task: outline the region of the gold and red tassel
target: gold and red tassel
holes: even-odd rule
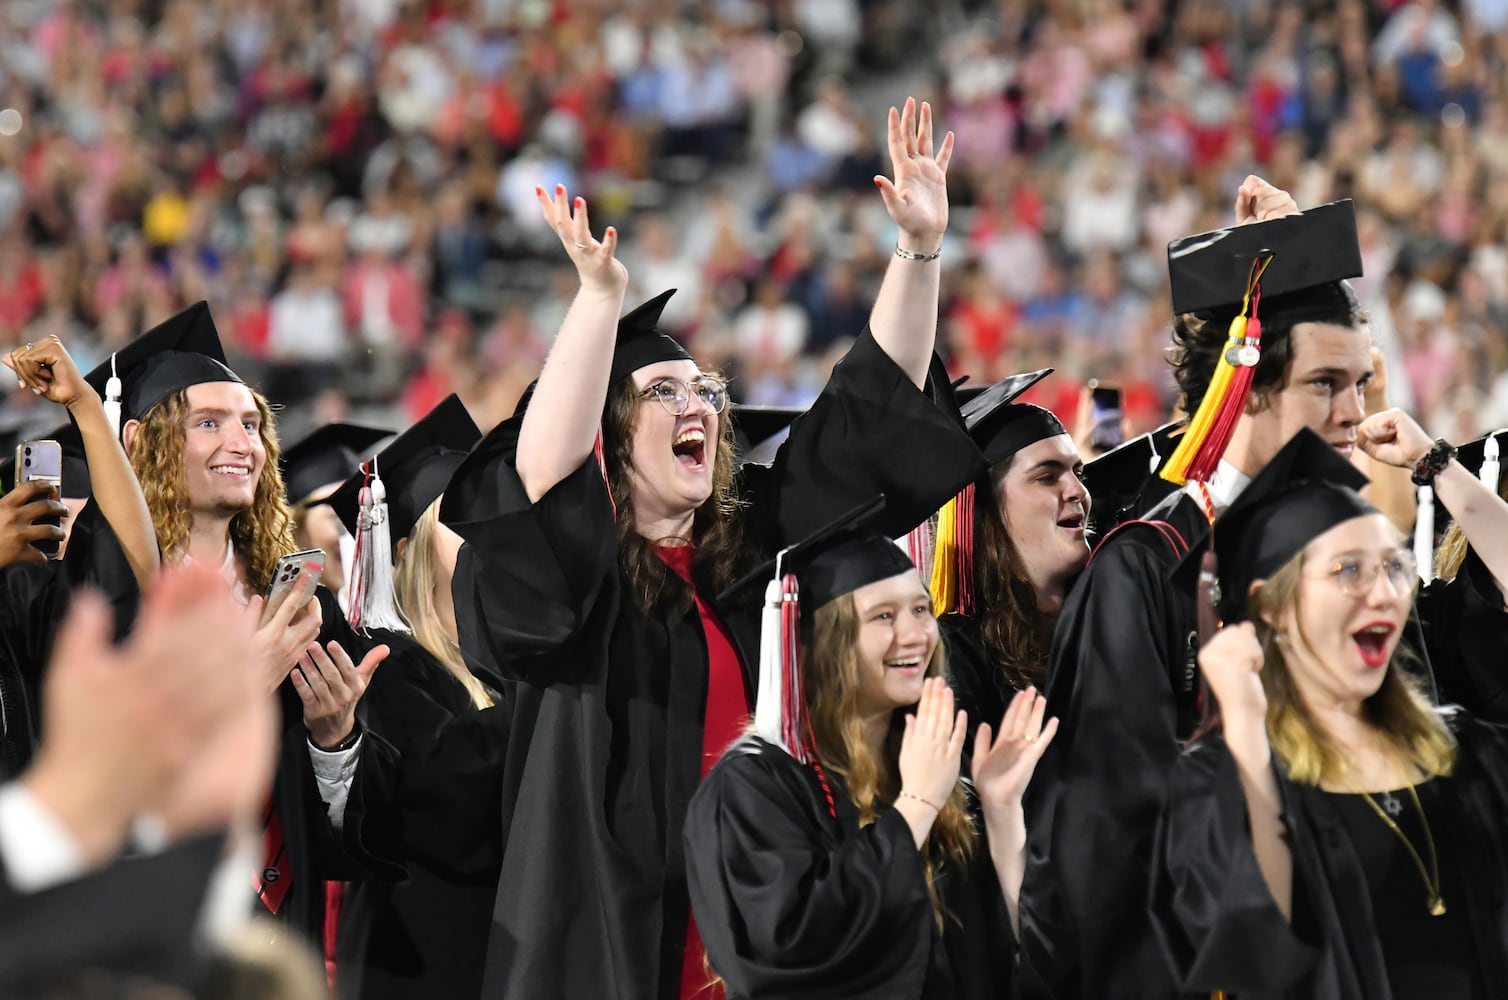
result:
[[[939,616],[952,613],[973,614],[975,609],[974,581],[975,513],[975,484],[969,484],[942,508],[939,516],[930,584],[935,614]]]
[[[1188,429],[1160,474],[1163,479],[1181,486],[1189,481],[1208,482],[1228,445],[1236,424],[1247,403],[1261,347],[1261,323],[1256,313],[1260,298],[1260,278],[1273,258],[1269,253],[1253,261],[1242,300],[1242,308],[1230,324],[1227,342],[1209,386],[1191,420]]]

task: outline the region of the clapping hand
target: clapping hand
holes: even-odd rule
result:
[[[1055,717],[1044,724],[1046,699],[1031,687],[1014,695],[1000,724],[998,733],[992,741],[990,725],[981,723],[976,734],[972,765],[972,775],[976,791],[986,811],[1018,807],[1039,761],[1057,732],[1058,721]]]

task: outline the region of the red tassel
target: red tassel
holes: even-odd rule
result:
[[[612,495],[612,491],[606,463],[603,433],[599,425],[599,429],[594,440],[593,452],[603,478],[613,510],[615,520],[616,520],[617,510],[616,500]]]
[[[1213,475],[1233,435],[1236,424],[1244,411],[1254,379],[1256,365],[1243,365],[1234,368],[1226,397],[1207,435],[1190,462],[1187,477],[1190,481],[1208,482]],[[1249,317],[1245,325],[1244,345],[1260,350],[1262,329],[1260,320],[1256,315],[1260,297],[1260,283],[1252,287]]]
[[[975,485],[971,483],[958,494],[957,525],[958,540],[957,549],[957,562],[960,612],[971,616],[975,611],[975,594],[974,590],[975,576]]]
[[[813,747],[815,742],[807,715],[800,657],[799,588],[795,576],[787,573],[783,578],[782,627],[782,669],[785,676],[782,710],[782,739],[793,758],[802,764],[812,764],[816,759]]]

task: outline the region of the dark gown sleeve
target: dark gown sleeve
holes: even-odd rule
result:
[[[1251,838],[1245,799],[1235,762],[1222,742],[1216,740],[1195,746],[1178,759],[1171,774],[1168,800],[1157,830],[1150,899],[1151,917],[1167,958],[1184,990],[1191,992],[1275,993],[1296,988],[1310,973],[1322,952],[1301,939],[1279,909],[1261,872]]]
[[[1167,979],[1166,967],[1146,929],[1145,888],[1154,828],[1165,796],[1167,773],[1178,753],[1176,708],[1169,665],[1186,657],[1175,636],[1184,614],[1166,574],[1171,556],[1163,540],[1149,528],[1137,535],[1125,534],[1099,550],[1074,589],[1056,628],[1047,688],[1048,714],[1060,718],[1060,733],[1039,764],[1025,798],[1029,853],[1020,902],[1023,995],[1038,996],[1101,995],[1118,982],[1158,983]]]
[[[919,389],[874,340],[867,327],[837,366],[823,391],[808,411],[795,420],[771,467],[744,466],[742,490],[767,544],[780,544],[809,535],[881,492],[886,496],[885,508],[873,523],[877,531],[899,537],[918,525],[988,468],[981,453],[963,427],[945,370],[934,355],[925,389]]]
[[[707,777],[691,801],[684,833],[690,894],[696,921],[713,969],[727,981],[730,997],[919,997],[926,978],[933,916],[922,861],[903,816],[892,808],[883,809],[875,823],[861,830],[839,832],[814,780],[782,751],[759,742],[733,748]]]
[[[988,723],[996,732],[1009,702],[1008,685],[1001,670],[995,665],[983,643],[977,620],[972,615],[950,614],[939,618],[939,626],[945,645],[948,683],[953,692],[956,708],[966,712],[970,735],[965,747],[966,754],[971,752],[974,734],[981,723]]]
[[[1504,597],[1476,552],[1469,548],[1460,570],[1454,579],[1433,581],[1418,594],[1417,610],[1441,703],[1461,705],[1478,718],[1494,722],[1508,722],[1508,668],[1503,657],[1503,639],[1508,636],[1508,613],[1504,609]]]
[[[4,996],[53,996],[53,989],[92,968],[144,976],[161,983],[191,983],[197,960],[192,946],[207,887],[223,852],[224,836],[214,835],[189,840],[156,854],[120,860],[103,869],[36,893],[21,894],[0,878],[0,979]],[[75,995],[70,989],[55,995]]]

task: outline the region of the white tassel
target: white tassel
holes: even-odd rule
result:
[[[351,582],[354,571],[355,559],[356,539],[341,525],[338,541],[338,550],[342,572],[342,579],[346,582],[337,595],[337,599],[342,611],[349,613],[350,608]]]
[[[392,550],[385,490],[374,459],[370,483],[361,490],[357,540],[350,584],[350,607],[348,621],[352,628],[364,631],[377,628],[408,634],[412,631],[397,606],[394,588]]]
[[[1484,444],[1484,460],[1479,473],[1480,481],[1488,487],[1493,493],[1497,493],[1498,489],[1500,473],[1499,454],[1499,446],[1497,440],[1497,432],[1488,436]]]
[[[116,353],[111,354],[111,375],[106,383],[105,398],[103,404],[103,408],[108,421],[117,440],[120,436],[121,424],[121,401],[123,390],[122,382],[118,376],[116,368]]]
[[[1433,551],[1435,512],[1432,487],[1428,485],[1418,486],[1417,512],[1414,532],[1413,549],[1421,582],[1428,583],[1434,579],[1433,566]]]
[[[782,582],[778,575],[767,584],[764,606],[761,615],[759,666],[754,721],[756,734],[769,743],[784,747],[782,736],[782,709],[783,673],[781,632],[782,610]]]

